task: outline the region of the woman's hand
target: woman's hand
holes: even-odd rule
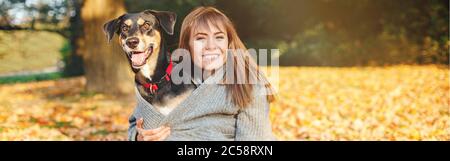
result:
[[[154,129],[147,130],[143,129],[142,124],[143,124],[143,120],[142,118],[138,120],[136,125],[138,134],[137,139],[139,141],[161,141],[167,138],[170,134],[170,127],[166,127],[164,126]]]

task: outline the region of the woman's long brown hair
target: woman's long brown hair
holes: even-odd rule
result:
[[[238,36],[238,35],[233,24],[227,16],[217,9],[213,7],[198,7],[188,14],[183,21],[181,28],[179,48],[188,50],[190,53],[189,41],[191,33],[197,28],[202,25],[207,25],[211,24],[216,26],[219,29],[225,29],[227,34],[229,43],[228,48],[233,51],[240,50],[245,52],[231,52],[234,59],[234,73],[236,79],[239,76],[248,80],[251,76],[259,80],[263,79],[266,91],[268,101],[271,102],[274,100],[273,92],[270,84],[260,71],[258,66],[247,51],[247,49]],[[241,84],[239,83],[226,84],[227,97],[231,97],[232,103],[240,108],[248,106],[252,102],[253,96],[254,84],[248,83]]]

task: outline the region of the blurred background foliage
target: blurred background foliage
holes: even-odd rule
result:
[[[284,0],[277,1],[271,0],[177,0],[169,1],[149,0],[145,1],[133,0],[124,0],[125,5],[128,12],[139,12],[146,9],[167,10],[176,12],[179,16],[176,28],[178,32],[185,15],[195,7],[203,5],[210,5],[215,6],[222,10],[233,20],[241,37],[249,48],[261,48],[266,49],[277,48],[281,50],[280,65],[309,66],[354,66],[404,64],[449,64],[449,1],[443,0],[408,0],[404,1],[376,0]],[[79,11],[83,4],[83,0],[58,0],[54,1],[42,0],[2,0],[0,10],[0,23],[1,29],[25,29],[53,31],[69,39],[75,35],[82,33],[80,24]],[[176,36],[169,39],[169,44],[172,49],[176,48],[178,33],[176,31]],[[71,71],[69,73],[76,74],[81,72]],[[21,14],[25,18],[19,19]],[[65,57],[71,56],[65,53]],[[65,59],[67,64],[69,59]]]

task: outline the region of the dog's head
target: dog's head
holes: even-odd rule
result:
[[[142,12],[125,14],[104,24],[103,29],[109,42],[115,34],[119,35],[119,41],[128,58],[133,69],[139,69],[146,64],[150,56],[160,51],[162,31],[170,35],[173,35],[175,22],[176,22],[176,14],[172,12],[162,11],[147,10]]]

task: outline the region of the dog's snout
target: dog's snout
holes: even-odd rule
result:
[[[129,48],[134,49],[138,46],[139,42],[139,39],[137,38],[129,38],[126,42],[126,43]]]

